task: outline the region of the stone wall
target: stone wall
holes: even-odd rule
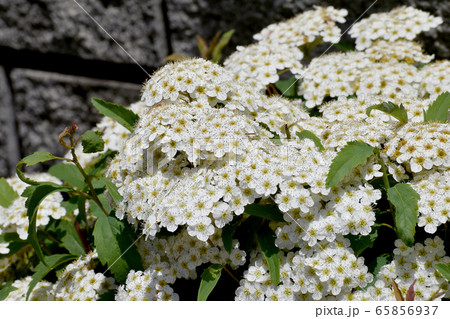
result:
[[[252,35],[267,25],[293,16],[316,5],[331,5],[349,10],[348,22],[342,26],[343,31],[370,6],[371,1],[355,0],[301,0],[125,0],[0,0],[0,176],[13,175],[15,165],[20,158],[38,150],[48,150],[60,155],[65,151],[57,143],[58,132],[75,120],[82,130],[89,128],[99,119],[99,115],[90,105],[89,99],[94,96],[116,103],[128,104],[139,99],[140,84],[157,68],[164,63],[164,57],[173,52],[189,55],[197,55],[195,35],[199,34],[209,41],[217,31],[237,30],[224,54],[230,54],[236,45],[244,45],[252,42]],[[437,29],[421,37],[430,53],[435,53],[437,58],[450,58],[450,5],[448,1],[431,0],[427,1],[411,0],[389,1],[378,0],[363,17],[373,12],[386,11],[403,4],[411,5],[443,17],[445,23]]]

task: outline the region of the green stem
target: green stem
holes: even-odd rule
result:
[[[381,169],[383,174],[383,181],[386,191],[390,188],[390,184],[388,178],[387,167],[384,162],[382,158],[381,159],[381,154],[378,148],[376,147],[375,146],[374,151],[378,159],[378,163],[381,165]]]
[[[76,143],[74,143],[73,138],[73,136],[70,136],[71,146],[71,153],[73,158],[73,162],[77,167],[83,176],[85,180],[86,183],[91,191],[92,199],[101,209],[105,214],[107,216],[109,216],[109,214],[104,207],[98,198],[94,189],[93,185],[92,185],[90,176],[88,176],[79,162],[75,151],[75,147]]]
[[[267,85],[266,88],[268,92],[269,96],[279,95],[278,94],[278,92],[275,86],[271,83]]]
[[[64,186],[70,188],[75,194],[80,195],[89,199],[94,200],[94,197],[82,191],[77,189],[71,185],[66,183]],[[76,163],[72,160],[67,160],[73,163]]]
[[[323,43],[323,38],[320,36],[313,41],[314,42],[303,44],[305,45],[300,46],[300,50],[304,53],[304,57],[308,62],[309,64],[312,60],[311,53],[314,48],[322,43]]]
[[[227,264],[224,265],[224,269],[230,276],[230,277],[238,283],[239,283],[239,281],[237,277],[235,276],[230,268]],[[211,247],[216,247],[216,245],[211,241],[212,240],[208,238],[207,242],[208,242]]]
[[[383,226],[384,226],[389,228],[393,230],[395,230],[394,227],[390,225],[385,223],[382,223],[378,225]]]
[[[89,230],[87,217],[86,212],[86,199],[84,198],[79,198],[77,205],[78,206],[80,219],[83,218],[85,229],[85,234],[88,234],[88,230]]]
[[[445,240],[449,239],[448,238],[448,234],[449,236],[448,231],[448,229],[447,224],[449,223],[445,223],[444,226],[444,236],[445,242],[449,242]]]
[[[386,165],[381,156],[381,154],[378,148],[376,147],[374,147],[374,153],[375,153],[378,160],[378,162],[381,166],[381,168],[383,175],[383,182],[386,192],[389,190],[390,186],[390,184],[388,178],[388,170]],[[391,213],[392,213],[393,220],[395,221],[395,207],[391,204],[392,203],[388,200]]]
[[[291,138],[291,134],[290,133],[288,124],[285,124],[284,129],[285,127],[285,133],[288,140],[292,139]]]
[[[280,75],[288,71],[290,71],[290,69],[286,68],[287,69],[282,70],[276,73],[279,75]]]
[[[28,259],[29,259],[27,263],[23,268],[15,269],[15,274],[17,274],[17,278],[20,278],[25,277],[33,266],[33,259],[32,257],[28,257]],[[22,258],[26,257],[22,255],[21,258]],[[20,265],[19,263],[18,267]],[[26,255],[26,252],[25,253]]]
[[[82,243],[86,254],[88,254],[91,250],[91,249],[85,237],[84,235],[83,237],[82,231],[78,222],[75,219],[74,226],[76,231]],[[87,231],[87,228],[86,229]],[[87,235],[87,232],[86,233]]]
[[[58,244],[62,243],[54,237],[49,233],[41,227],[38,227],[39,231],[40,231],[45,235],[46,235],[47,238],[54,242]]]
[[[230,276],[230,277],[238,283],[239,283],[239,282],[238,278],[234,275],[232,271],[228,265],[226,265],[225,264],[224,269]]]
[[[40,241],[40,246],[43,251],[49,256],[53,255],[52,254],[52,253],[49,249],[45,244],[43,240],[41,243]],[[45,263],[43,264],[46,264],[44,260],[41,260]]]

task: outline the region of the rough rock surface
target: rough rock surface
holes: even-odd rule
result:
[[[19,153],[18,142],[16,134],[14,110],[12,98],[9,86],[5,74],[4,69],[0,66],[0,176],[9,176],[13,174],[15,167],[14,165],[18,162],[20,156]]]
[[[101,117],[90,101],[92,97],[97,97],[110,102],[126,105],[139,100],[140,85],[70,76],[26,69],[14,69],[11,75],[15,97],[18,130],[18,134],[21,142],[21,152],[23,157],[37,151],[49,151],[57,155],[64,155],[66,151],[58,142],[58,136],[65,127],[76,121],[81,133],[93,127]]]
[[[316,5],[333,6],[337,8],[346,8],[349,12],[346,23],[341,26],[341,30],[345,30],[359,17],[364,13],[361,18],[367,17],[370,13],[388,11],[402,4],[410,5],[442,17],[445,23],[436,30],[430,32],[420,38],[427,46],[428,52],[435,53],[438,58],[450,58],[450,50],[448,46],[450,34],[450,5],[449,1],[432,0],[428,1],[409,0],[389,1],[377,1],[365,14],[364,12],[374,2],[361,0],[354,0],[350,2],[346,0],[307,0],[303,1],[291,0],[275,0],[271,1],[263,0],[244,1],[232,0],[226,1],[204,0],[166,0],[167,4],[171,39],[173,51],[190,55],[198,54],[195,36],[199,34],[209,41],[218,30],[226,31],[230,29],[237,29],[229,46],[234,49],[235,45],[246,45],[253,42],[252,36],[267,25],[276,22],[289,18],[300,12],[311,9]],[[224,53],[233,52],[230,48]]]
[[[138,1],[122,0],[23,0],[0,0],[0,45],[14,48],[75,55],[88,59],[112,61],[122,63],[133,63],[132,59],[79,7],[83,7],[135,60],[144,65],[159,66],[167,53],[167,47],[164,23],[161,6],[161,0]]]

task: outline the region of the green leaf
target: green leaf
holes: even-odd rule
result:
[[[392,256],[389,254],[382,254],[375,259],[370,262],[368,266],[368,271],[373,274],[373,281],[363,288],[365,290],[369,287],[374,285],[377,279],[377,275],[380,271],[381,267],[387,264],[392,260]]]
[[[25,157],[20,161],[26,164],[27,166],[31,166],[39,163],[59,158],[55,156],[48,152],[44,151],[39,151]]]
[[[213,264],[204,270],[201,276],[201,281],[198,293],[197,301],[206,301],[209,295],[212,291],[216,285],[221,276],[222,268],[223,270],[224,265]]]
[[[32,291],[39,281],[40,281],[52,270],[61,265],[78,257],[77,255],[67,254],[56,254],[51,256],[46,256],[44,262],[41,261],[36,268],[34,273],[32,277],[32,281],[30,282],[26,296],[27,301]]]
[[[207,43],[204,38],[199,35],[197,35],[197,44],[200,55],[202,58],[207,59],[208,44]]]
[[[359,165],[365,163],[368,157],[373,154],[374,147],[364,142],[358,141],[352,141],[354,142],[349,142],[341,149],[337,155],[333,160],[326,180],[326,187],[332,187],[341,182],[344,177],[351,173],[352,170]]]
[[[16,290],[19,289],[13,286],[12,287],[13,281],[8,281],[10,282],[6,282],[0,290],[0,301],[2,301],[6,299],[11,292]]]
[[[310,139],[314,142],[319,151],[323,151],[324,149],[320,139],[310,131],[308,130],[304,130],[300,132],[297,132],[296,135],[301,139],[306,139],[304,138]]]
[[[395,226],[397,235],[407,246],[411,247],[414,243],[415,228],[418,221],[418,201],[420,196],[409,184],[399,183],[387,190],[387,198],[395,208]]]
[[[109,290],[104,293],[101,295],[100,295],[98,300],[96,301],[115,301],[116,290],[114,288],[113,290]]]
[[[101,208],[95,201],[91,200],[89,200],[90,207],[91,209],[91,213],[98,218],[106,217],[105,216],[105,214]],[[104,193],[97,193],[97,196],[100,202],[108,213],[110,213],[112,209],[111,208],[110,203],[108,199],[105,195]]]
[[[234,34],[235,30],[231,29],[223,34],[218,42],[213,48],[212,52],[211,59],[212,62],[217,63],[220,61],[222,54],[223,48],[226,47],[231,39],[232,35]]]
[[[66,220],[59,220],[56,225],[55,230],[58,239],[61,240],[62,244],[71,254],[81,256],[85,254],[84,246],[76,230],[74,225],[70,222]]]
[[[296,76],[291,76],[289,79],[285,80],[279,80],[276,82],[274,84],[277,89],[281,94],[283,96],[287,98],[292,98],[297,97],[297,92],[298,80],[294,77]]]
[[[345,237],[349,239],[351,244],[351,248],[353,249],[356,256],[359,256],[364,250],[368,248],[372,248],[375,241],[378,235],[378,231],[379,225],[376,224],[372,226],[372,230],[369,234],[365,236],[361,235],[355,235],[349,234],[345,236]]]
[[[426,112],[424,110],[424,122],[426,122],[435,121],[444,123],[447,121],[449,108],[450,108],[450,94],[449,92],[445,92],[441,94],[437,97],[437,98],[431,105]]]
[[[130,110],[120,105],[115,104],[107,102],[97,98],[92,98],[91,101],[95,108],[102,114],[115,120],[120,124],[126,128],[131,132],[133,131],[135,123],[139,120],[139,116]]]
[[[30,166],[34,165],[38,163],[49,161],[49,160],[60,159],[60,158],[55,156],[48,152],[40,151],[32,154],[23,158],[16,166],[16,171],[19,178],[24,182],[31,185],[37,185],[40,183],[26,177],[22,171],[23,166]]]
[[[0,243],[8,243],[8,247],[9,251],[7,254],[0,254],[0,258],[7,257],[12,255],[18,252],[20,249],[28,244],[28,241],[20,239],[17,233],[13,232],[15,233],[4,233],[0,234]]]
[[[116,204],[120,203],[123,199],[119,192],[117,187],[109,178],[105,177],[98,177],[97,179],[102,181],[106,186],[108,190],[109,194],[113,200]]]
[[[264,218],[275,221],[284,222],[283,214],[278,210],[278,206],[274,204],[266,205],[255,203],[256,204],[252,204],[245,206],[244,213],[255,216]]]
[[[273,144],[278,145],[282,145],[281,139],[279,135],[275,133],[274,134],[272,138],[270,138],[270,139]]]
[[[231,253],[232,244],[233,236],[235,232],[237,227],[240,223],[242,220],[242,215],[238,216],[233,220],[222,228],[222,239],[224,246],[225,250],[229,253]]]
[[[441,263],[437,264],[436,263],[436,268],[444,277],[447,281],[450,281],[450,263],[445,263],[447,264]]]
[[[268,264],[270,275],[273,283],[276,287],[280,282],[280,263],[279,248],[275,246],[275,242],[276,236],[274,232],[267,226],[265,227],[260,227],[256,233],[258,242]]]
[[[85,222],[85,224],[87,224],[86,207],[86,197],[82,196],[78,196],[77,205],[78,210],[78,214],[76,217],[77,221],[80,223]]]
[[[25,205],[27,209],[27,214],[29,223],[28,236],[28,240],[35,250],[37,255],[42,262],[44,259],[37,237],[36,228],[36,221],[38,209],[40,204],[46,196],[56,192],[67,192],[72,190],[66,187],[61,186],[54,183],[48,182],[44,182],[36,186],[35,185],[32,193],[30,193]]]
[[[184,60],[190,58],[186,56],[175,52],[165,57],[164,60],[166,62],[175,62]]]
[[[255,216],[250,216],[249,215],[247,219],[245,215],[243,221],[237,228],[234,237],[237,238],[240,244],[240,249],[241,249],[249,253],[254,247],[256,232],[260,226],[263,220],[262,218]]]
[[[350,51],[355,51],[355,46],[353,44],[340,41],[341,42],[335,43],[332,45],[338,49],[343,52]]]
[[[143,268],[140,256],[133,241],[133,231],[126,225],[124,221],[120,221],[116,218],[111,216],[107,217],[103,215],[103,217],[99,218],[96,222],[93,233],[95,245],[97,249],[99,259],[103,265],[107,264],[109,269],[119,283],[124,283],[130,270],[142,270]]]
[[[102,153],[99,159],[88,172],[88,175],[102,175],[102,174],[108,165],[109,164],[109,160],[113,158],[118,153],[117,151],[107,150],[106,152]]]
[[[66,212],[67,213],[71,213],[76,209],[78,208],[78,203],[77,205],[80,196],[74,196],[70,198],[69,199],[69,200],[61,202],[61,206],[65,208]]]
[[[52,166],[48,171],[48,173],[71,185],[76,187],[79,189],[83,189],[85,185],[84,177],[77,167],[72,164],[68,164],[63,163],[57,164]]]
[[[102,178],[104,177],[102,176],[95,176],[92,180],[91,182],[94,189],[100,189],[104,190],[105,186],[106,188],[106,184],[105,182]]]
[[[406,109],[401,105],[399,106],[390,102],[383,102],[383,103],[371,106],[366,109],[366,113],[368,117],[373,109],[379,110],[392,116],[398,120],[403,124],[405,124],[408,122],[408,118]]]
[[[9,184],[6,180],[5,178],[0,178],[0,206],[2,206],[6,208],[8,208],[12,203],[19,195]]]
[[[96,131],[88,130],[82,135],[82,140],[83,152],[86,153],[95,153],[100,152],[104,150],[104,142],[101,136],[101,133]]]

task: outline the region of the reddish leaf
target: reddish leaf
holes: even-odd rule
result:
[[[428,301],[432,301],[438,298],[446,293],[445,291],[440,292],[438,291],[434,293],[428,300]]]
[[[415,295],[414,286],[416,282],[416,278],[410,286],[407,292],[406,297],[406,301],[414,301],[415,297]]]
[[[393,279],[391,279],[393,284],[393,288],[396,300],[399,301],[404,301],[404,299],[399,289],[397,284],[396,283]]]

